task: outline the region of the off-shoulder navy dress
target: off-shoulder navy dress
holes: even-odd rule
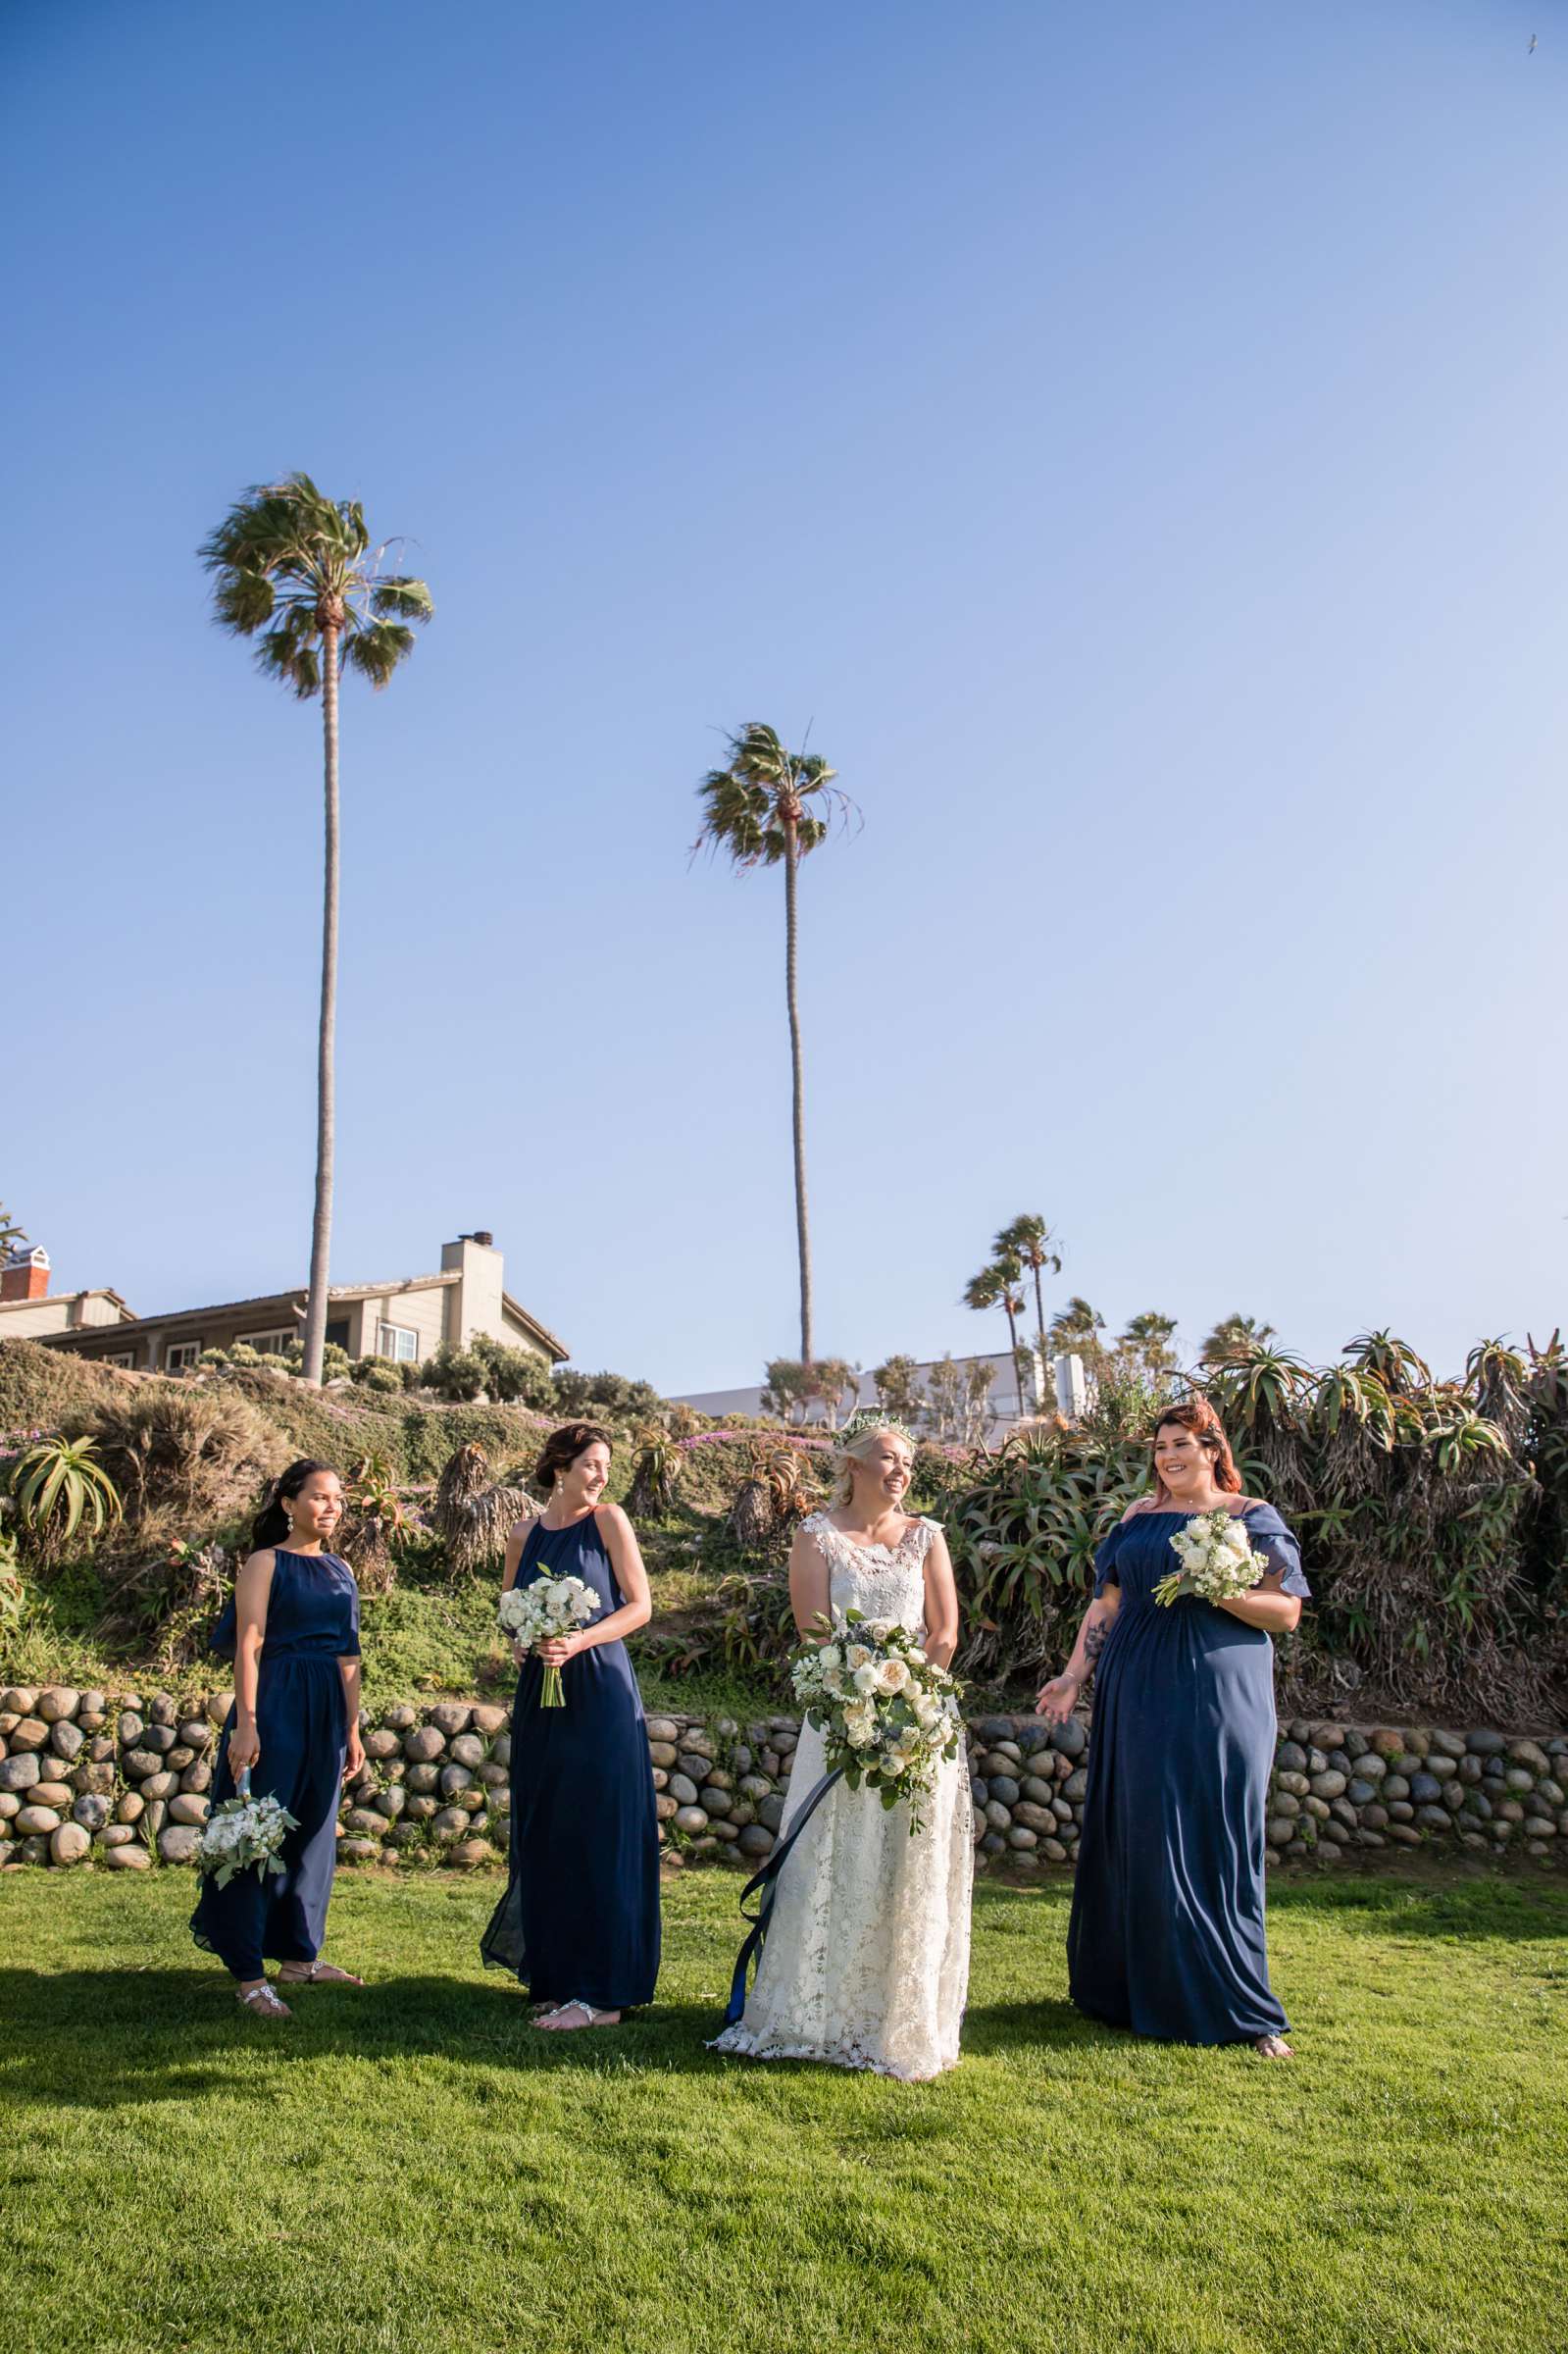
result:
[[[1094,1592],[1118,1584],[1121,1602],[1097,1663],[1089,1762],[1068,1943],[1071,1997],[1093,2018],[1156,2038],[1213,2046],[1286,2031],[1286,2016],[1270,1988],[1265,1944],[1265,1804],[1276,1740],[1272,1641],[1265,1631],[1196,1598],[1162,1607],[1151,1600],[1154,1584],[1180,1565],[1169,1542],[1189,1515],[1168,1510],[1135,1514],[1112,1531],[1096,1553]],[[1258,1504],[1244,1513],[1253,1548],[1284,1573],[1285,1591],[1308,1598],[1296,1541],[1272,1507]]]
[[[515,1971],[535,2001],[562,2004],[579,1999],[602,2010],[625,2010],[651,2002],[659,1970],[661,1933],[656,1796],[640,1697],[626,1645],[617,1639],[578,1653],[563,1669],[564,1707],[541,1709],[542,1663],[531,1654],[519,1676],[512,1724],[509,1885],[481,1942],[485,1964]],[[542,1577],[580,1576],[601,1598],[594,1622],[623,1605],[596,1513],[555,1530],[535,1518],[525,1542],[516,1581],[521,1588]]]
[[[335,1865],[336,1817],[349,1729],[346,1697],[338,1661],[360,1655],[360,1597],[352,1569],[330,1554],[303,1555],[277,1548],[259,1666],[256,1713],[260,1757],[251,1774],[251,1795],[274,1795],[298,1822],[281,1847],[284,1873],[261,1878],[253,1868],[234,1874],[223,1888],[205,1876],[190,1926],[197,1945],[218,1955],[238,1979],[260,1979],[265,1960],[311,1962],[322,1949]],[[236,1795],[227,1750],[236,1716],[231,1710],[221,1738],[214,1806]]]

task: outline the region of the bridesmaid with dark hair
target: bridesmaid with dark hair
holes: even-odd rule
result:
[[[276,2021],[292,2015],[266,1977],[266,1960],[279,1962],[278,1982],[364,1982],[320,1959],[335,1863],[336,1816],[343,1773],[363,1770],[364,1757],[358,1725],[361,1678],[358,1588],[349,1564],[327,1549],[344,1509],[340,1477],[329,1464],[302,1458],[282,1473],[253,1530],[253,1549],[239,1573],[233,1602],[213,1637],[213,1649],[233,1652],[236,1687],[212,1797],[215,1806],[234,1797],[240,1776],[248,1772],[253,1796],[273,1795],[297,1821],[280,1850],[283,1873],[261,1878],[253,1868],[235,1873],[223,1888],[205,1876],[190,1926],[197,1945],[218,1955],[238,1982],[238,1999],[256,2016]]]
[[[1206,2045],[1247,2041],[1265,2058],[1290,2058],[1286,2016],[1270,1987],[1265,1941],[1265,1805],[1276,1741],[1272,1634],[1293,1630],[1308,1593],[1296,1541],[1272,1506],[1244,1498],[1226,1435],[1208,1402],[1194,1398],[1162,1413],[1153,1442],[1154,1494],[1136,1503],[1097,1550],[1094,1590],[1066,1671],[1040,1688],[1036,1707],[1052,1722],[1066,1721],[1090,1671],[1096,1676],[1092,1733],[1068,1941],[1071,1998],[1087,2015],[1150,2037]],[[1248,1594],[1214,1604],[1189,1594],[1165,1607],[1152,1601],[1154,1585],[1180,1565],[1169,1541],[1189,1518],[1219,1509],[1241,1516],[1264,1568]]]
[[[542,1515],[514,1528],[506,1550],[504,1590],[548,1578],[580,1577],[599,1596],[600,1612],[587,1625],[523,1656],[512,1715],[510,1882],[481,1943],[485,1964],[514,1970],[543,2011],[534,2023],[551,2031],[614,2025],[625,2011],[652,2001],[660,1960],[659,1848],[655,1795],[641,1702],[624,1640],[652,1615],[648,1581],[632,1524],[620,1507],[602,1501],[611,1466],[611,1436],[596,1425],[575,1421],[552,1433],[538,1461],[536,1480],[550,1492]],[[540,1708],[544,1665],[563,1667],[564,1707]]]

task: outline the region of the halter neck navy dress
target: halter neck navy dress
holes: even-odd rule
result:
[[[336,1817],[349,1729],[346,1698],[338,1661],[360,1656],[360,1596],[351,1568],[332,1554],[303,1555],[277,1548],[259,1666],[256,1713],[260,1757],[251,1774],[252,1796],[274,1795],[297,1820],[281,1848],[283,1875],[261,1878],[253,1868],[235,1873],[222,1889],[205,1875],[190,1926],[197,1945],[218,1955],[238,1979],[261,1978],[265,1961],[311,1962],[322,1948],[335,1864]],[[214,1806],[237,1795],[227,1752],[236,1714],[231,1710],[221,1736]]]
[[[1265,1803],[1276,1739],[1272,1641],[1266,1632],[1197,1598],[1160,1607],[1151,1600],[1154,1585],[1178,1565],[1169,1540],[1189,1515],[1168,1510],[1138,1513],[1110,1532],[1096,1554],[1094,1594],[1118,1584],[1120,1605],[1096,1665],[1090,1753],[1068,1942],[1071,1998],[1087,2015],[1146,2036],[1205,2046],[1285,2032],[1286,2015],[1269,1987],[1264,1925]],[[1258,1504],[1244,1512],[1251,1543],[1283,1574],[1284,1591],[1309,1598],[1296,1541],[1272,1507]]]
[[[640,1696],[626,1646],[617,1639],[577,1654],[563,1669],[564,1707],[541,1709],[542,1663],[531,1654],[520,1672],[512,1718],[510,1876],[507,1889],[481,1942],[481,1959],[489,1966],[514,1970],[535,2001],[562,2004],[578,1999],[603,2010],[626,2010],[651,2002],[659,1971],[661,1933],[656,1799]],[[601,1598],[594,1622],[623,1605],[597,1516],[591,1513],[557,1530],[535,1519],[526,1539],[515,1584],[521,1589],[544,1577],[579,1576]]]

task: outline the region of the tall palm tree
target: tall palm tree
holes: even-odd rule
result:
[[[343,669],[352,667],[376,689],[383,688],[415,644],[410,623],[426,623],[434,609],[425,582],[381,569],[391,541],[373,547],[359,501],[331,501],[301,472],[270,485],[252,486],[203,543],[198,553],[214,580],[214,615],[220,626],[239,637],[260,637],[255,655],[263,673],[287,685],[301,700],[321,695],[324,722],[326,833],[322,989],[318,1046],[318,1129],[317,1163],[303,1373],[314,1384],[322,1380],[327,1318],[335,1127],[334,1062],[339,878],[338,686]]]
[[[1019,1356],[1017,1317],[1025,1311],[1027,1303],[1020,1289],[1022,1268],[1018,1257],[999,1248],[991,1261],[968,1282],[963,1295],[964,1305],[982,1312],[1000,1305],[1006,1315],[1009,1329],[1011,1356],[1019,1389],[1020,1408],[1024,1407],[1022,1373]]]
[[[693,850],[724,851],[738,870],[784,864],[785,904],[785,975],[792,1076],[792,1121],[802,1363],[812,1364],[812,1294],[804,1149],[803,1061],[797,989],[798,907],[797,885],[800,860],[828,838],[833,816],[845,814],[852,804],[833,784],[836,772],[819,755],[786,750],[773,727],[751,721],[729,738],[727,765],[710,771],[698,789],[704,819]]]
[[[1042,1215],[1027,1213],[1016,1218],[996,1236],[993,1248],[999,1257],[1013,1257],[1032,1272],[1037,1305],[1037,1345],[1042,1368],[1048,1352],[1042,1294],[1042,1275],[1045,1270],[1060,1274],[1063,1260],[1054,1246],[1055,1239]]]

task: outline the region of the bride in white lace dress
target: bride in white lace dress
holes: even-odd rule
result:
[[[817,1808],[781,1870],[769,1928],[744,2015],[712,2048],[750,2057],[817,2060],[916,2080],[955,2067],[968,1979],[973,1857],[971,1801],[963,1754],[939,1766],[936,1786],[922,1804],[923,1829],[911,1836],[907,1802],[885,1811],[876,1793],[837,1783]],[[803,1521],[790,1556],[790,1592],[800,1632],[818,1634],[818,1613],[857,1609],[869,1618],[896,1619],[922,1636],[928,1657],[947,1666],[957,1646],[958,1609],[951,1562],[940,1526],[902,1511],[914,1449],[899,1426],[880,1423],[853,1427],[840,1454],[844,1476],[836,1507]],[[803,1723],[791,1772],[781,1839],[826,1771],[823,1737]]]

